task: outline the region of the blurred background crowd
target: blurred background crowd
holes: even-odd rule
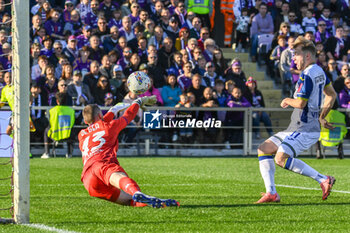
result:
[[[152,88],[143,95],[157,95],[157,106],[182,107],[190,108],[194,106],[207,108],[216,107],[265,107],[263,96],[254,77],[246,77],[240,59],[226,60],[221,47],[233,47],[239,58],[239,53],[250,53],[250,62],[256,62],[266,68],[266,74],[282,87],[284,96],[292,96],[294,85],[300,75],[293,61],[293,51],[292,44],[297,36],[301,35],[314,42],[317,49],[317,63],[324,69],[339,95],[338,105],[345,108],[350,107],[350,80],[349,71],[350,49],[350,5],[348,0],[235,0],[231,1],[188,0],[184,2],[180,0],[30,0],[30,30],[31,46],[30,54],[31,106],[56,106],[55,94],[59,92],[67,93],[66,106],[82,106],[93,103],[103,106],[111,106],[118,102],[131,102],[139,97],[127,90],[126,79],[131,73],[138,70],[146,72],[152,80]],[[11,17],[10,0],[0,0],[0,82],[1,88],[11,84]],[[205,112],[194,113],[189,110],[193,117],[204,120],[210,118],[220,119],[226,126],[243,126],[243,115],[239,112]],[[30,139],[35,142],[42,142],[44,129],[49,125],[44,110],[31,110],[31,116],[37,129]],[[213,137],[199,137],[204,134],[209,135],[217,135],[218,131],[210,130],[198,134],[196,139],[192,130],[173,130],[168,136],[168,141],[189,140],[199,140],[203,142]],[[232,130],[228,133],[222,132],[221,142],[234,143],[242,141],[242,130]],[[271,122],[267,113],[259,112],[254,115],[254,126],[264,122],[268,133],[272,135]],[[127,142],[133,142],[137,130],[130,128],[123,139]],[[130,125],[142,126],[142,110]],[[83,124],[80,111],[76,111],[76,125]],[[255,130],[255,137],[260,138],[259,130]]]

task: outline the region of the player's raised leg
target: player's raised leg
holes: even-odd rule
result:
[[[296,158],[291,157],[289,154],[294,156],[297,152],[293,146],[292,142],[283,142],[279,148],[276,154],[275,159],[276,164],[281,167],[294,172],[302,175],[307,176],[315,180],[319,183],[321,187],[323,192],[322,197],[323,200],[327,199],[335,182],[335,178],[331,176],[327,176],[320,173],[310,166],[301,160]]]
[[[259,146],[258,151],[259,166],[261,175],[264,181],[265,186],[266,190],[266,193],[262,193],[262,198],[255,203],[274,202],[279,202],[280,198],[276,191],[274,179],[275,171],[275,166],[273,156],[276,152],[277,151],[277,147],[275,143],[268,139],[263,143]]]
[[[110,184],[117,188],[122,190],[126,193],[132,196],[132,199],[134,203],[134,206],[143,206],[137,203],[142,203],[149,206],[156,208],[175,206],[179,206],[178,202],[172,199],[162,199],[144,194],[145,193],[142,193],[137,183],[132,179],[128,177],[125,173],[121,172],[116,172],[111,175],[109,180]]]

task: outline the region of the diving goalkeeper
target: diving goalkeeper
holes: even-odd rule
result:
[[[86,189],[91,196],[107,200],[118,204],[139,207],[150,206],[156,208],[160,208],[168,206],[179,206],[178,202],[172,199],[162,199],[147,195],[142,193],[137,183],[129,177],[125,171],[120,165],[117,159],[118,141],[118,135],[135,117],[140,107],[147,105],[152,105],[156,103],[156,96],[138,98],[131,104],[118,104],[114,106],[103,116],[99,107],[94,104],[86,106],[83,111],[84,122],[89,125],[87,129],[81,130],[78,136],[79,142],[79,147],[82,152],[82,157],[84,166],[82,172],[81,179]],[[113,120],[116,114],[121,111],[126,109],[125,113],[120,118]]]

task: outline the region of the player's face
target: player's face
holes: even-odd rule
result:
[[[294,55],[293,59],[296,65],[297,65],[297,69],[299,70],[303,70],[305,65],[305,55],[302,51],[300,47],[301,46],[297,46],[294,51]]]

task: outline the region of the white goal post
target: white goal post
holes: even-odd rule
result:
[[[29,124],[29,93],[30,71],[30,62],[29,58],[30,48],[29,27],[30,29],[29,0],[14,0],[12,8],[12,35],[13,61],[12,74],[15,91],[14,98],[14,109],[13,113],[14,127],[14,171],[13,175],[14,183],[14,194],[13,198],[14,212],[14,221],[19,224],[29,223],[30,188],[29,177],[29,157],[30,151],[29,147],[30,143]]]

